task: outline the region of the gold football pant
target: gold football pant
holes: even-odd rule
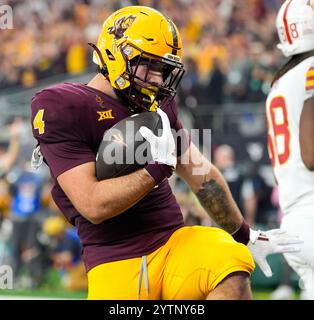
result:
[[[198,300],[205,299],[210,292],[229,274],[238,271],[243,271],[250,274],[255,268],[253,259],[247,247],[237,242],[226,232],[218,228],[198,226],[186,226],[175,231],[165,245],[146,256],[107,263],[96,266],[88,272],[88,299],[118,300],[123,299],[163,299],[167,300],[180,299],[194,299]]]

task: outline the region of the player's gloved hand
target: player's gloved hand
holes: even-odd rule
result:
[[[260,268],[266,277],[271,277],[272,273],[271,269],[266,259],[268,255],[276,253],[288,253],[299,252],[301,249],[301,245],[303,242],[296,236],[291,235],[286,233],[286,231],[279,229],[274,229],[267,231],[254,230],[250,228],[250,239],[247,245],[256,263]]]
[[[140,133],[150,144],[152,160],[169,166],[173,169],[175,169],[177,162],[177,158],[175,154],[175,142],[172,134],[169,120],[167,114],[158,107],[157,112],[161,117],[162,123],[162,135],[159,137],[155,135],[151,130],[146,127],[142,126],[139,130]]]

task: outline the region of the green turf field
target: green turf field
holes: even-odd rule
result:
[[[58,272],[52,269],[46,274],[45,280],[41,287],[38,289],[0,290],[0,298],[11,299],[62,299],[86,299],[87,295],[86,291],[79,292],[67,291],[62,287],[60,276]],[[279,285],[281,274],[281,266],[283,261],[281,256],[277,255],[278,256],[273,256],[268,259],[274,273],[273,277],[267,278],[262,274],[261,270],[257,267],[252,275],[251,280],[254,300],[270,300],[271,292]],[[293,280],[295,289],[297,288],[297,278]],[[295,292],[294,299],[298,299],[300,294]]]
[[[17,299],[21,298],[40,299],[86,299],[87,293],[85,292],[70,292],[63,290],[59,289],[55,290],[47,289],[40,289],[36,290],[0,290],[0,301],[2,296],[6,299]],[[271,291],[267,290],[253,290],[253,296],[254,300],[270,300]],[[298,299],[299,295],[296,293],[293,299]]]
[[[87,295],[87,292],[69,292],[64,290],[58,289],[56,290],[46,289],[28,290],[24,289],[26,290],[0,290],[0,299],[1,301],[1,297],[5,297],[7,299],[25,298],[44,299],[86,299]]]

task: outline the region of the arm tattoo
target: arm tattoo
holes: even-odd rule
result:
[[[203,207],[214,220],[217,223],[225,230],[230,233],[233,233],[237,228],[232,218],[230,213],[233,209],[233,206],[225,190],[214,180],[212,179],[208,181],[205,181],[200,189],[196,194],[200,202]]]

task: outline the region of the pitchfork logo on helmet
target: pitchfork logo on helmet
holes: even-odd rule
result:
[[[278,47],[283,53],[287,57],[297,54],[313,50],[314,48],[314,0],[288,0],[283,3],[277,15],[276,24],[277,30],[280,41]]]
[[[109,34],[113,34],[115,35],[117,39],[119,39],[123,37],[125,31],[131,26],[136,17],[131,15],[130,16],[124,17],[115,21],[114,22],[114,26],[112,26],[108,28],[108,32]]]
[[[130,6],[121,9],[110,15],[104,23],[96,46],[92,44],[94,50],[93,60],[100,68],[101,72],[110,83],[118,95],[127,101],[128,106],[139,107],[154,111],[160,102],[168,98],[174,97],[178,85],[184,73],[183,65],[181,61],[182,53],[182,44],[181,37],[177,28],[171,20],[156,10],[145,6]],[[145,65],[146,69],[150,70],[158,67],[162,75],[163,82],[159,85],[148,81],[147,72],[144,80],[137,77],[137,70],[140,65]]]

